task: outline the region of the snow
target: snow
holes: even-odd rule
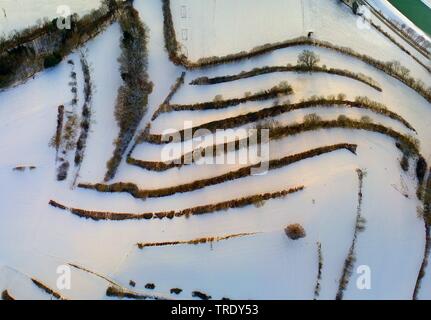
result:
[[[225,54],[234,47],[236,51],[248,50],[252,47],[268,42],[276,42],[305,33],[301,0],[273,0],[268,8],[265,2],[257,0],[238,0],[233,2],[228,0],[207,1],[197,0],[172,0],[171,6],[178,39],[183,43],[183,51],[187,53],[193,61],[202,56],[210,56],[214,54]],[[208,44],[212,43],[216,46],[202,46],[202,43]],[[272,28],[266,28],[267,24],[271,24]],[[264,11],[265,15],[255,14]],[[285,19],[288,14],[290,19]]]
[[[143,287],[148,283],[155,283],[156,291],[173,298],[191,299],[193,290],[203,291],[216,299],[224,297],[243,299],[312,299],[317,275],[317,242],[322,243],[323,263],[320,299],[334,299],[343,265],[353,237],[358,201],[358,168],[365,170],[362,215],[367,221],[365,231],[359,234],[356,246],[357,259],[352,277],[345,293],[345,299],[410,299],[422,258],[425,238],[423,221],[417,217],[416,182],[413,163],[407,173],[402,171],[399,164],[402,155],[391,138],[376,133],[342,129],[318,130],[270,142],[271,159],[275,159],[326,145],[346,142],[358,144],[357,155],[341,150],[302,161],[260,176],[252,176],[190,192],[162,198],[136,199],[127,194],[105,194],[71,187],[71,177],[65,182],[56,182],[55,150],[47,146],[56,129],[57,107],[71,100],[69,83],[70,66],[64,61],[57,67],[40,73],[22,85],[0,92],[0,154],[0,213],[0,291],[6,289],[18,299],[51,299],[31,282],[30,277],[36,278],[69,299],[106,299],[107,277],[127,288],[130,280],[136,281],[136,291],[153,293]],[[299,1],[255,2],[242,11],[245,1],[233,5],[226,1],[172,0],[176,27],[181,23],[181,6],[186,4],[191,22],[191,57],[231,53],[258,45],[296,36],[310,28],[315,30],[318,38],[366,52],[384,60],[400,60],[415,76],[430,84],[430,74],[385,38],[372,30],[357,30],[354,17],[345,6],[337,5],[335,1],[304,1],[305,22],[285,19],[287,5],[294,12],[300,12]],[[245,91],[257,92],[287,79],[296,93],[279,99],[296,102],[314,95],[346,94],[348,100],[361,95],[385,104],[417,129],[423,155],[431,163],[431,130],[430,105],[425,99],[398,81],[358,60],[324,49],[312,48],[327,66],[361,72],[374,78],[382,87],[382,93],[352,79],[324,74],[279,73],[211,86],[189,86],[189,82],[199,76],[220,76],[267,65],[296,64],[298,54],[309,46],[281,49],[253,59],[207,69],[187,72],[185,84],[173,98],[172,103],[189,103],[209,101],[220,92],[225,98],[243,96]],[[117,61],[121,31],[117,23],[86,44],[95,91],[92,102],[93,119],[78,182],[96,183],[102,180],[118,129],[114,116],[116,94],[121,82]],[[304,184],[304,190],[281,199],[268,200],[263,207],[250,206],[206,215],[147,221],[95,221],[83,219],[47,205],[51,199],[72,207],[94,210],[137,213],[188,208],[266,192],[274,192]],[[135,6],[150,30],[149,47],[149,75],[154,84],[146,115],[140,126],[144,128],[183,69],[170,63],[164,47],[161,0],[135,0]],[[152,189],[180,184],[225,173],[242,165],[193,165],[160,173],[150,172],[123,162],[114,181],[133,182],[143,188]],[[176,112],[160,115],[152,125],[152,133],[158,133],[167,128],[181,128],[186,119],[198,124],[259,110],[272,105],[272,101],[252,102],[221,110]],[[363,110],[340,108],[316,108],[283,114],[275,118],[283,124],[300,122],[306,114],[316,113],[324,119],[334,119],[342,113],[357,120],[364,115],[404,133],[412,133],[398,122]],[[207,244],[144,248],[140,250],[136,243],[186,240],[254,231],[258,234]],[[56,289],[57,266],[75,263],[100,275],[72,268],[72,287],[69,291]],[[143,143],[132,152],[136,159],[159,160],[162,147]],[[356,285],[357,269],[361,264],[371,267],[372,290],[359,290]],[[297,241],[288,240],[283,231],[285,225],[298,222],[306,229],[307,237]],[[420,298],[428,298],[431,286],[431,266],[427,267]],[[79,92],[83,87],[78,52],[66,58],[75,61]],[[246,17],[257,17],[259,29],[252,33]],[[35,165],[36,170],[19,172],[11,170],[18,165]],[[168,293],[175,286],[184,290],[178,297]]]

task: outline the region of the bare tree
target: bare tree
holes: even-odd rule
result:
[[[310,69],[314,67],[319,63],[320,59],[318,55],[313,52],[308,50],[304,50],[298,57],[298,64],[302,66],[305,66]]]

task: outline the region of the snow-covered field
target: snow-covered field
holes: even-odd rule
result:
[[[424,221],[416,216],[421,203],[416,197],[417,180],[412,159],[409,172],[404,172],[399,165],[402,154],[390,137],[361,130],[333,129],[313,131],[269,142],[270,159],[277,159],[327,145],[342,143],[358,144],[357,155],[340,150],[295,163],[260,176],[251,176],[163,198],[137,199],[125,193],[100,193],[73,187],[73,174],[64,182],[56,181],[56,151],[48,145],[56,130],[57,106],[69,103],[72,97],[68,83],[71,69],[66,60],[73,59],[77,73],[81,72],[78,52],[74,52],[56,68],[40,73],[22,85],[0,92],[0,229],[0,293],[5,290],[18,299],[48,299],[52,298],[35,286],[31,278],[38,279],[68,299],[107,299],[106,290],[112,282],[137,292],[171,298],[193,299],[192,292],[198,290],[218,299],[313,299],[318,269],[317,242],[321,244],[323,259],[320,299],[334,299],[354,232],[358,203],[358,169],[364,169],[362,215],[366,220],[366,229],[358,235],[353,273],[344,295],[344,299],[411,299],[422,260],[425,242]],[[302,46],[278,50],[255,58],[200,70],[187,71],[184,84],[170,102],[182,104],[210,101],[219,93],[225,98],[243,97],[245,92],[257,92],[285,81],[292,85],[295,94],[278,99],[294,103],[313,96],[345,94],[347,99],[364,96],[381,103],[407,120],[418,132],[413,132],[395,120],[361,109],[319,107],[286,113],[273,118],[283,125],[302,122],[305,115],[315,113],[325,120],[332,120],[343,114],[355,120],[366,116],[401,133],[410,134],[420,141],[422,155],[431,163],[431,107],[429,102],[401,82],[358,60],[326,49]],[[189,59],[233,53],[260,45],[296,37],[313,29],[316,38],[345,46],[385,61],[397,60],[410,69],[412,75],[431,86],[430,73],[374,29],[358,29],[356,18],[346,6],[331,0],[282,1],[172,0],[171,6],[178,39],[187,49]],[[86,45],[94,91],[92,102],[93,117],[84,159],[77,182],[97,183],[102,181],[118,130],[113,113],[117,91],[122,82],[118,66],[120,26],[116,23]],[[143,130],[169,92],[171,86],[184,69],[171,63],[164,48],[162,4],[160,0],[136,0],[134,5],[149,30],[149,77],[154,84],[146,115],[140,125]],[[263,206],[251,206],[203,215],[160,220],[92,221],[49,206],[48,201],[54,200],[67,206],[89,210],[134,213],[179,210],[269,192],[274,192],[304,185],[303,191],[265,202]],[[312,50],[320,56],[320,65],[363,73],[377,81],[383,88],[380,92],[358,81],[329,74],[276,73],[209,86],[191,86],[190,81],[202,76],[212,77],[235,74],[258,67],[296,64],[298,55],[305,49]],[[170,187],[220,175],[244,165],[192,165],[163,172],[146,171],[123,161],[113,182],[133,182],[142,189]],[[186,120],[198,125],[269,108],[274,100],[241,104],[220,110],[182,111],[161,114],[151,125],[151,133],[160,133],[169,128],[182,129]],[[253,234],[212,243],[138,248],[137,243],[155,243],[231,235],[241,233]],[[132,154],[135,159],[159,161],[164,145],[137,144]],[[51,2],[33,1],[41,11],[28,16],[24,22],[13,22],[13,29],[25,26],[43,16],[51,16]],[[58,267],[70,263],[82,268],[71,267],[72,287],[68,290],[57,289]],[[306,231],[306,237],[296,241],[287,238],[283,230],[291,223],[300,223]],[[371,272],[371,288],[362,291],[357,285],[358,266],[367,266]],[[431,299],[431,263],[426,270],[419,298]],[[75,0],[77,13],[97,6],[96,1],[81,3]],[[2,2],[8,13],[23,9],[9,1]],[[82,100],[83,80],[78,75],[78,99]],[[14,171],[20,165],[35,166],[34,170]],[[170,294],[171,288],[182,288],[181,295]],[[145,289],[146,283],[155,283],[155,290]]]

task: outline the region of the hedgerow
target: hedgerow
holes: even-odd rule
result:
[[[246,124],[277,116],[281,114],[296,110],[317,107],[333,108],[334,106],[343,107],[350,107],[369,110],[375,113],[386,116],[401,123],[411,130],[416,131],[406,120],[397,114],[389,110],[385,105],[371,100],[366,97],[357,97],[354,101],[348,100],[340,100],[339,97],[332,96],[327,98],[323,97],[313,97],[308,100],[299,102],[294,104],[286,104],[278,105],[242,115],[210,122],[188,129],[192,136],[196,131],[204,129],[207,131],[214,132],[217,130],[239,127]],[[165,144],[171,142],[169,139],[165,139],[162,134],[147,134],[140,136],[138,142],[146,142],[156,144]],[[185,139],[185,130],[182,130],[177,133],[181,137],[181,141]],[[193,108],[193,106],[189,106],[186,108]]]
[[[205,77],[197,78],[190,82],[191,85],[210,85],[234,81],[258,76],[271,73],[282,72],[314,73],[324,73],[342,76],[354,79],[363,83],[381,92],[382,90],[381,86],[376,81],[370,77],[360,73],[355,73],[351,71],[334,68],[328,68],[325,66],[317,66],[309,67],[302,65],[291,66],[293,65],[288,65],[286,66],[267,66],[260,68],[255,68],[250,71],[244,71],[235,75],[230,75],[211,78]]]
[[[272,199],[281,198],[293,193],[298,192],[305,188],[301,186],[278,192],[261,194],[259,194],[218,203],[206,205],[174,211],[140,213],[138,214],[91,211],[74,208],[68,208],[65,206],[52,200],[48,203],[52,206],[62,210],[68,210],[73,214],[80,217],[90,219],[97,221],[102,220],[112,220],[116,221],[127,220],[140,220],[161,219],[165,218],[172,219],[175,217],[188,217],[192,215],[196,215],[209,214],[235,208],[240,208],[259,203]]]

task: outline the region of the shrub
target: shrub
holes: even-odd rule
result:
[[[60,54],[56,52],[53,53],[44,58],[44,68],[49,68],[53,67],[57,65],[61,62],[62,58]]]
[[[407,172],[409,169],[409,160],[407,156],[405,155],[404,154],[400,161],[401,169],[402,167],[403,171]]]
[[[215,102],[219,102],[223,101],[223,96],[219,94],[215,96],[213,100]]]
[[[320,121],[321,121],[321,117],[314,113],[310,113],[312,114],[305,115],[304,118],[304,123],[316,123]]]
[[[308,68],[312,68],[316,66],[319,63],[320,59],[318,55],[313,52],[308,50],[304,50],[298,57],[298,65],[304,66]]]
[[[419,182],[421,185],[423,181],[427,170],[427,163],[425,159],[424,159],[421,155],[417,161],[416,168],[416,174]]]
[[[145,286],[146,289],[150,289],[151,290],[155,289],[155,284],[151,283],[147,283]]]
[[[148,96],[152,91],[153,85],[149,79],[147,73],[148,59],[147,51],[148,29],[142,22],[137,11],[133,7],[129,1],[119,16],[119,23],[123,33],[121,44],[121,54],[118,60],[120,65],[120,70],[123,80],[123,84],[118,90],[117,99],[115,109],[115,117],[120,130],[118,137],[114,140],[115,149],[111,158],[107,163],[107,171],[105,175],[105,181],[112,179],[115,175],[118,167],[126,150],[132,139],[139,124],[147,110]]]
[[[293,240],[297,240],[305,237],[306,235],[305,229],[299,224],[295,223],[297,224],[292,224],[287,226],[284,230],[286,234],[288,237],[289,238]]]
[[[201,299],[202,300],[208,300],[212,298],[212,297],[206,294],[199,291],[193,291],[192,293],[192,297],[196,297]]]
[[[172,294],[176,294],[176,295],[180,294],[183,290],[179,288],[172,288],[171,290],[170,288],[170,293]]]
[[[70,166],[68,161],[65,161],[59,166],[57,174],[57,179],[58,181],[62,181],[66,179],[69,167]]]
[[[371,118],[368,116],[362,116],[360,120],[362,123],[367,123],[365,124],[371,123],[373,122]]]

